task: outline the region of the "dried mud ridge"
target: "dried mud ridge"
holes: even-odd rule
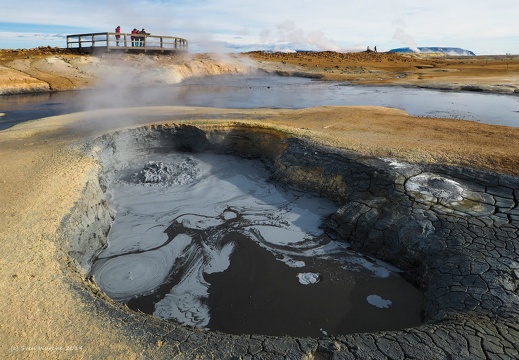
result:
[[[108,299],[91,283],[69,282],[84,299],[86,311],[111,316],[133,341],[142,344],[143,355],[153,347],[154,357],[262,359],[304,358],[379,359],[442,359],[517,358],[519,354],[519,262],[519,206],[519,178],[462,168],[434,165],[402,164],[322,147],[270,129],[199,127],[183,125],[161,125],[108,134],[85,149],[103,162],[116,160],[118,151],[156,147],[164,150],[215,151],[263,158],[269,165],[274,179],[319,193],[338,202],[341,208],[325,222],[328,235],[350,242],[355,248],[405,269],[405,276],[423,290],[426,298],[423,326],[403,330],[312,338],[274,337],[250,335],[238,336],[193,329],[132,312]],[[106,235],[114,215],[104,200],[104,178],[101,172],[92,177],[85,189],[83,199],[63,223],[65,237],[78,240],[70,244],[70,252],[84,274],[92,257],[106,242]]]

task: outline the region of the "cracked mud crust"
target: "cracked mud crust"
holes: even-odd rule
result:
[[[167,107],[100,111],[50,118],[19,125],[0,133],[0,207],[1,287],[0,300],[4,306],[0,323],[0,352],[4,358],[235,358],[252,359],[309,358],[394,359],[415,358],[440,359],[514,358],[519,355],[518,296],[519,273],[518,258],[518,129],[449,120],[415,118],[396,110],[362,107],[332,107],[297,110],[236,110]],[[243,151],[252,149],[272,157],[277,179],[320,191],[323,195],[339,199],[342,208],[326,224],[329,232],[339,238],[348,238],[356,248],[385,259],[404,268],[408,277],[422,287],[426,296],[425,323],[420,327],[399,331],[359,334],[316,339],[283,337],[237,336],[194,330],[132,312],[106,298],[92,281],[85,280],[76,261],[68,256],[74,229],[86,229],[100,238],[107,233],[101,222],[113,216],[100,196],[103,186],[99,181],[100,167],[94,156],[100,149],[92,146],[94,139],[121,129],[109,119],[132,117],[132,128],[147,125],[147,130],[167,132],[187,141],[185,134],[194,134],[214,145],[227,139],[227,145]],[[420,192],[425,183],[436,187],[433,192]],[[420,174],[436,174],[431,180],[420,178]],[[182,144],[196,147],[199,142]]]

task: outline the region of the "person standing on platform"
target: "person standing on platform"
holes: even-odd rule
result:
[[[142,34],[142,36],[140,40],[141,41],[140,46],[143,47],[145,46],[145,35],[148,35],[148,32],[147,34],[144,28],[138,33]]]
[[[119,41],[121,36],[119,34],[121,33],[121,29],[120,26],[117,26],[115,30],[116,34],[115,36],[116,40],[116,46],[119,46]]]
[[[139,46],[139,41],[137,36],[136,35],[138,34],[138,30],[135,28],[134,28],[131,33],[132,35],[131,34],[132,47],[137,46]]]

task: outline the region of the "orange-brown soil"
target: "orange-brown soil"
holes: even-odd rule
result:
[[[507,92],[519,88],[519,56],[492,56],[454,57],[426,54],[408,54],[371,52],[349,53],[325,52],[271,53],[256,51],[247,53],[250,58],[265,64],[279,64],[291,67],[291,71],[299,71],[322,76],[322,79],[348,81],[359,84],[386,84],[407,85],[456,89],[462,86],[478,85],[491,86],[489,90]],[[284,71],[280,66],[279,71]]]

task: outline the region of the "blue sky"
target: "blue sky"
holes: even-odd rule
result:
[[[124,32],[129,32],[134,28],[144,28],[152,34],[184,37],[189,40],[191,50],[201,52],[217,51],[236,52],[254,50],[292,50],[296,49],[350,51],[365,50],[367,46],[376,46],[381,51],[407,46],[440,46],[465,48],[479,54],[519,54],[519,0],[480,1],[476,0],[437,0],[433,1],[411,0],[254,0],[134,0],[130,2],[122,0],[87,1],[71,0],[19,0],[3,2],[0,17],[0,48],[28,48],[48,45],[66,47],[66,35],[84,33],[112,31],[119,24]]]

